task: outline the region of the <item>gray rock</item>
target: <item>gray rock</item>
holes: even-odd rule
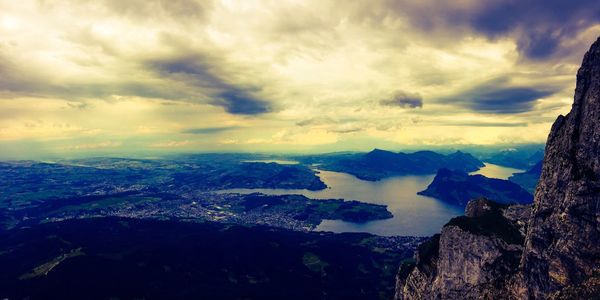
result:
[[[505,218],[513,222],[518,227],[521,234],[525,235],[526,233],[527,226],[531,213],[532,205],[512,205],[502,210],[502,213]]]
[[[519,229],[518,222],[524,222],[528,216],[526,206],[519,205],[514,207],[496,203],[486,199],[477,199],[469,202],[466,208],[465,216],[454,218],[443,229],[441,234],[419,248],[415,257],[416,262],[413,266],[403,265],[398,275],[397,284],[396,299],[505,299],[511,294],[509,283],[517,272],[523,248],[524,235]],[[512,220],[503,215],[509,214]]]
[[[535,200],[526,240],[523,267],[524,284],[528,296],[535,298],[542,298],[547,294],[569,286],[579,284],[592,275],[600,262],[600,39],[597,40],[585,56],[581,67],[578,72],[574,103],[570,113],[557,119],[553,126],[548,139],[541,177],[535,195]]]
[[[479,217],[492,211],[498,208],[495,203],[484,198],[479,198],[481,199],[473,200],[469,201],[465,209],[465,216],[473,218]]]

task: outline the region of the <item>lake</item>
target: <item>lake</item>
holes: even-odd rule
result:
[[[506,167],[489,163],[484,163],[486,166],[477,171],[469,173],[472,175],[476,174],[480,174],[485,176],[489,178],[508,179],[513,173],[525,172],[525,170]]]
[[[393,213],[393,218],[362,223],[355,223],[338,220],[325,220],[315,229],[319,231],[346,232],[366,232],[386,236],[429,236],[439,232],[443,225],[447,223],[451,218],[463,214],[463,208],[449,205],[430,197],[417,195],[416,193],[425,189],[431,182],[436,175],[414,176],[396,176],[373,182],[358,179],[350,174],[326,171],[319,171],[319,177],[329,188],[317,191],[286,189],[231,189],[221,192],[244,193],[258,192],[271,195],[292,194],[300,194],[313,199],[334,199],[357,200],[364,202],[387,205],[389,211]],[[506,179],[512,170],[521,171],[490,164],[487,165],[476,173],[492,177]]]

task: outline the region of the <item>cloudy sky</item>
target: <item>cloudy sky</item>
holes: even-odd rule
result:
[[[558,114],[566,113],[571,105],[576,71],[585,51],[600,34],[600,2],[543,0],[370,1],[136,0],[22,0],[0,0],[0,152],[6,156],[28,153],[84,153],[98,151],[121,153],[136,151],[312,151],[367,150],[375,147],[398,149],[407,146],[525,143],[545,142],[550,125]]]

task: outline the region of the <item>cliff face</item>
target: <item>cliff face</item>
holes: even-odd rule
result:
[[[600,296],[600,39],[598,39],[585,56],[577,77],[575,100],[570,113],[564,117],[560,115],[552,127],[547,143],[541,177],[536,190],[533,207],[523,206],[503,206],[484,200],[470,202],[466,210],[466,216],[453,219],[443,229],[441,235],[429,241],[429,246],[419,250],[414,263],[403,264],[397,278],[396,299],[587,299]]]
[[[575,100],[570,113],[565,117],[560,116],[553,125],[547,144],[542,173],[536,192],[533,213],[530,223],[530,230],[527,236],[523,261],[523,269],[524,283],[529,295],[536,298],[570,285],[579,284],[597,270],[600,259],[600,39],[593,44],[585,57],[577,75],[577,86],[575,92]]]
[[[397,278],[396,299],[504,299],[510,292],[509,283],[517,272],[520,258],[522,254],[524,237],[524,225],[529,216],[530,207],[521,205],[506,206],[484,199],[469,202],[465,212],[465,216],[452,219],[443,229],[441,234],[419,248],[413,264],[403,264]]]

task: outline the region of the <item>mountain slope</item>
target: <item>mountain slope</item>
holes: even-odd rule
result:
[[[544,155],[541,146],[534,146],[532,147],[515,148],[507,149],[503,150],[492,154],[483,156],[483,160],[487,162],[508,167],[520,169],[529,169],[538,162],[543,159]]]
[[[91,218],[42,224],[0,232],[0,299],[321,299],[325,294],[327,299],[389,299],[393,293],[393,267],[412,254],[412,238],[399,238],[397,250],[392,252],[390,240],[362,233],[343,234],[321,233],[304,233],[261,226],[249,227],[209,222],[204,223],[117,218]]]
[[[482,175],[468,175],[467,173],[445,169],[440,169],[432,182],[425,190],[418,193],[420,195],[433,197],[453,205],[461,206],[465,206],[469,200],[482,197],[501,203],[510,204],[527,204],[532,202],[533,196],[518,185],[510,181],[506,180],[492,178],[488,178]]]
[[[542,167],[542,160],[528,170],[524,172],[520,173],[515,173],[507,179],[516,183],[531,193],[535,193],[535,189],[541,175]]]

